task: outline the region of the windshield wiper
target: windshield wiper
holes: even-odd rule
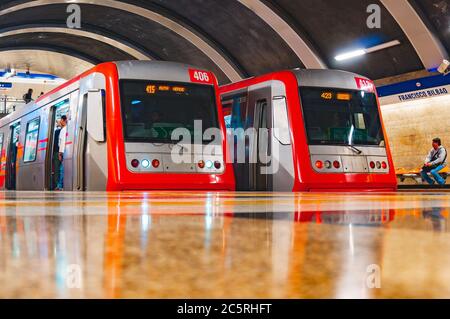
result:
[[[364,152],[363,151],[356,147],[350,144],[346,144],[347,147],[349,148],[358,155],[360,155]]]

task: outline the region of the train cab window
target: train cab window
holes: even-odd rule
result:
[[[37,152],[38,141],[40,121],[40,117],[31,121],[27,124],[26,136],[25,137],[24,160],[25,163],[30,162],[32,162],[36,160]]]
[[[122,80],[120,84],[121,90],[122,113],[124,121],[124,134],[126,142],[172,143],[176,143],[180,140],[172,140],[172,133],[175,129],[182,128],[186,129],[191,133],[191,137],[195,138],[194,134],[203,134],[196,139],[210,144],[211,140],[204,139],[204,132],[210,128],[219,128],[214,90],[213,86],[182,83],[153,82],[134,80]],[[194,128],[195,120],[202,124],[202,132],[195,132]],[[216,136],[215,141],[221,143]]]
[[[354,90],[345,90],[310,87],[300,87],[300,93],[307,134],[310,145],[356,145],[379,146],[384,145],[384,137],[375,94]]]

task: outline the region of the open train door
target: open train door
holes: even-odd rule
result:
[[[20,122],[16,122],[10,126],[10,131],[9,142],[7,150],[6,174],[5,187],[8,190],[16,190],[17,163],[18,157],[18,145],[20,134]]]
[[[48,140],[45,161],[45,174],[44,186],[45,190],[51,190],[54,188],[53,181],[53,147],[55,138],[54,136],[56,116],[56,107],[51,107],[49,112],[48,127],[48,134],[47,132]]]
[[[48,123],[48,130],[47,134],[48,138],[46,153],[45,164],[45,185],[44,183],[45,190],[54,190],[56,186],[57,182],[56,173],[55,163],[58,150],[55,150],[58,144],[57,139],[59,138],[59,134],[56,134],[57,127],[57,123],[61,118],[64,114],[69,119],[70,102],[70,98],[67,96],[60,100],[50,107],[49,114]]]

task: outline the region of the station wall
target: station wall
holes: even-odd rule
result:
[[[435,137],[440,137],[445,147],[450,151],[450,95],[442,96],[399,103],[382,105],[381,109],[390,144],[394,162],[395,168],[414,169],[421,167],[425,158],[431,147],[431,140]]]

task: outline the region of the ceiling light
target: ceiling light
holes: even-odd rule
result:
[[[346,60],[360,56],[370,53],[386,49],[391,47],[396,46],[401,44],[401,42],[397,40],[392,40],[394,41],[387,42],[379,45],[364,49],[359,49],[342,54],[339,55],[335,57],[335,60],[340,61]]]
[[[335,58],[337,61],[341,61],[364,55],[366,54],[366,51],[363,49],[360,49],[353,51],[336,56]]]

